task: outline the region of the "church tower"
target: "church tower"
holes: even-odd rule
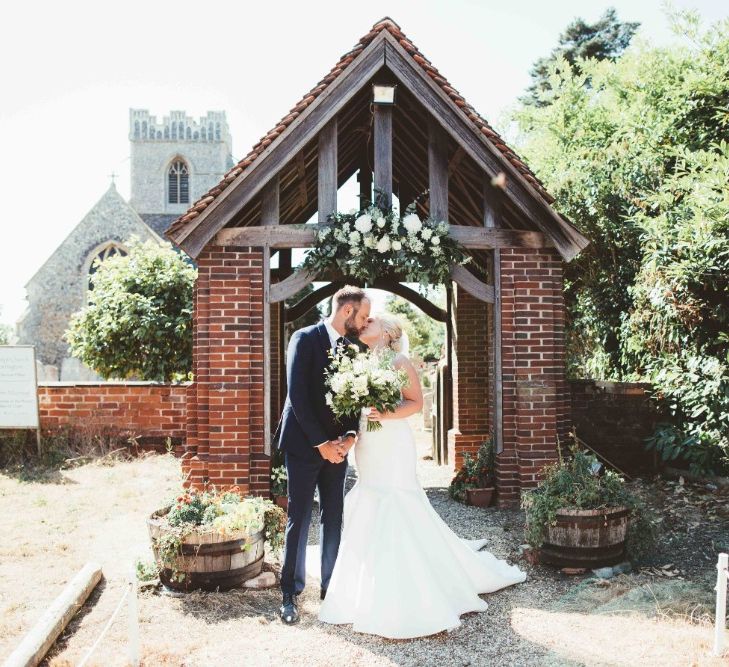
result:
[[[211,188],[217,185],[226,172],[233,166],[232,141],[224,111],[210,111],[196,121],[183,111],[173,111],[160,122],[145,109],[130,109],[129,137],[131,148],[131,191],[130,204],[148,225],[161,236],[169,223],[187,211],[190,205]]]

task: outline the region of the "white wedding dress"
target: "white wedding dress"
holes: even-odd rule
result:
[[[459,538],[434,510],[417,477],[416,468],[417,459],[415,438],[407,419],[385,419],[379,431],[366,432],[366,417],[362,416],[359,440],[353,449],[359,478],[344,500],[343,532],[337,558],[325,599],[321,603],[319,620],[335,624],[352,624],[355,631],[399,639],[425,636],[460,626],[459,616],[467,612],[484,611],[489,606],[480,596],[526,580],[526,572],[486,551],[478,551],[488,540],[467,540]]]

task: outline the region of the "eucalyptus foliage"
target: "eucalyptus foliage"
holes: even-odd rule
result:
[[[142,242],[134,236],[129,242],[129,255],[105,258],[91,278],[93,288],[89,291],[87,305],[71,317],[66,335],[72,354],[105,378],[169,381],[186,379],[192,368],[192,314],[193,292],[196,270],[167,243],[162,244],[149,240]]]

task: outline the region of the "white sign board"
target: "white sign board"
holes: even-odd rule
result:
[[[0,346],[0,429],[22,428],[39,429],[39,419],[37,389],[35,357],[35,346]]]

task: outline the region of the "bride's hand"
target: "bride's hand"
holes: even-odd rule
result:
[[[368,420],[373,421],[380,421],[386,418],[386,413],[381,412],[374,407],[370,407],[367,416]]]

